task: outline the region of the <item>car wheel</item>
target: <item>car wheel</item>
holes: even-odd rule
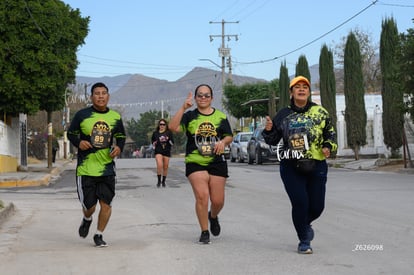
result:
[[[239,163],[243,163],[244,161],[243,156],[242,158],[241,154],[239,150],[237,153],[237,159]]]
[[[256,160],[256,164],[262,164],[263,162],[260,151],[260,149],[257,149],[255,155]]]
[[[247,156],[248,164],[253,164],[253,159],[248,152]]]

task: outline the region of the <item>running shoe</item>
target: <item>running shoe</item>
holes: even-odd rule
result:
[[[79,236],[83,238],[85,238],[88,234],[90,226],[92,222],[92,218],[90,221],[88,221],[83,218],[82,221],[82,222],[79,228]]]
[[[95,234],[94,236],[94,240],[96,247],[105,247],[109,246],[107,244],[103,239],[102,235],[100,234]]]
[[[210,223],[210,229],[211,233],[215,236],[218,236],[220,234],[221,228],[218,219],[218,217],[214,218],[211,217],[211,211],[210,213],[209,211],[208,216]]]
[[[205,244],[209,244],[210,242],[210,238],[209,231],[207,230],[203,231],[202,230],[201,235],[199,241],[200,243]]]
[[[298,246],[298,253],[301,254],[312,254],[313,252],[313,251],[311,247],[309,242],[303,242],[301,241]]]

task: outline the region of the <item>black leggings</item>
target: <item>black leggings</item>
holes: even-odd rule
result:
[[[280,174],[292,206],[292,218],[299,240],[306,240],[307,232],[309,225],[321,215],[324,209],[327,175],[328,170],[326,161],[316,161],[316,166],[314,171],[307,174],[303,174],[296,171],[293,161],[283,160],[280,164]]]

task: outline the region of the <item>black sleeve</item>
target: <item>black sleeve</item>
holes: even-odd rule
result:
[[[283,136],[282,123],[283,118],[287,115],[287,112],[289,112],[289,108],[285,108],[281,110],[280,110],[272,120],[273,125],[271,130],[269,131],[263,130],[262,135],[263,136],[266,143],[270,145],[278,145],[278,144],[280,140]]]
[[[80,114],[78,111],[78,114],[77,112],[72,120],[67,132],[67,137],[68,139],[72,144],[74,146],[77,148],[79,148],[80,140],[81,142],[80,135],[80,123],[81,121]]]
[[[126,137],[126,133],[123,124],[122,119],[120,119],[117,124],[116,131],[114,135],[114,136],[116,139],[116,145],[120,147],[121,151],[123,151],[124,145],[125,147]]]

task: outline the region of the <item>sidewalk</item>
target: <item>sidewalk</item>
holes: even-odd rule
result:
[[[405,168],[401,161],[396,162],[395,160],[389,160],[378,158],[362,158],[358,160],[355,160],[351,158],[338,158],[336,159],[328,159],[327,161],[329,166],[338,168],[342,168],[354,170],[370,171],[384,171],[400,173],[409,174],[414,174],[414,168]]]
[[[29,163],[27,167],[27,171],[22,171],[7,173],[0,173],[0,188],[24,187],[33,186],[47,186],[50,182],[53,177],[58,176],[65,169],[67,165],[76,165],[76,160],[58,160],[52,164],[52,168],[47,168],[47,160],[43,160],[35,163]]]

